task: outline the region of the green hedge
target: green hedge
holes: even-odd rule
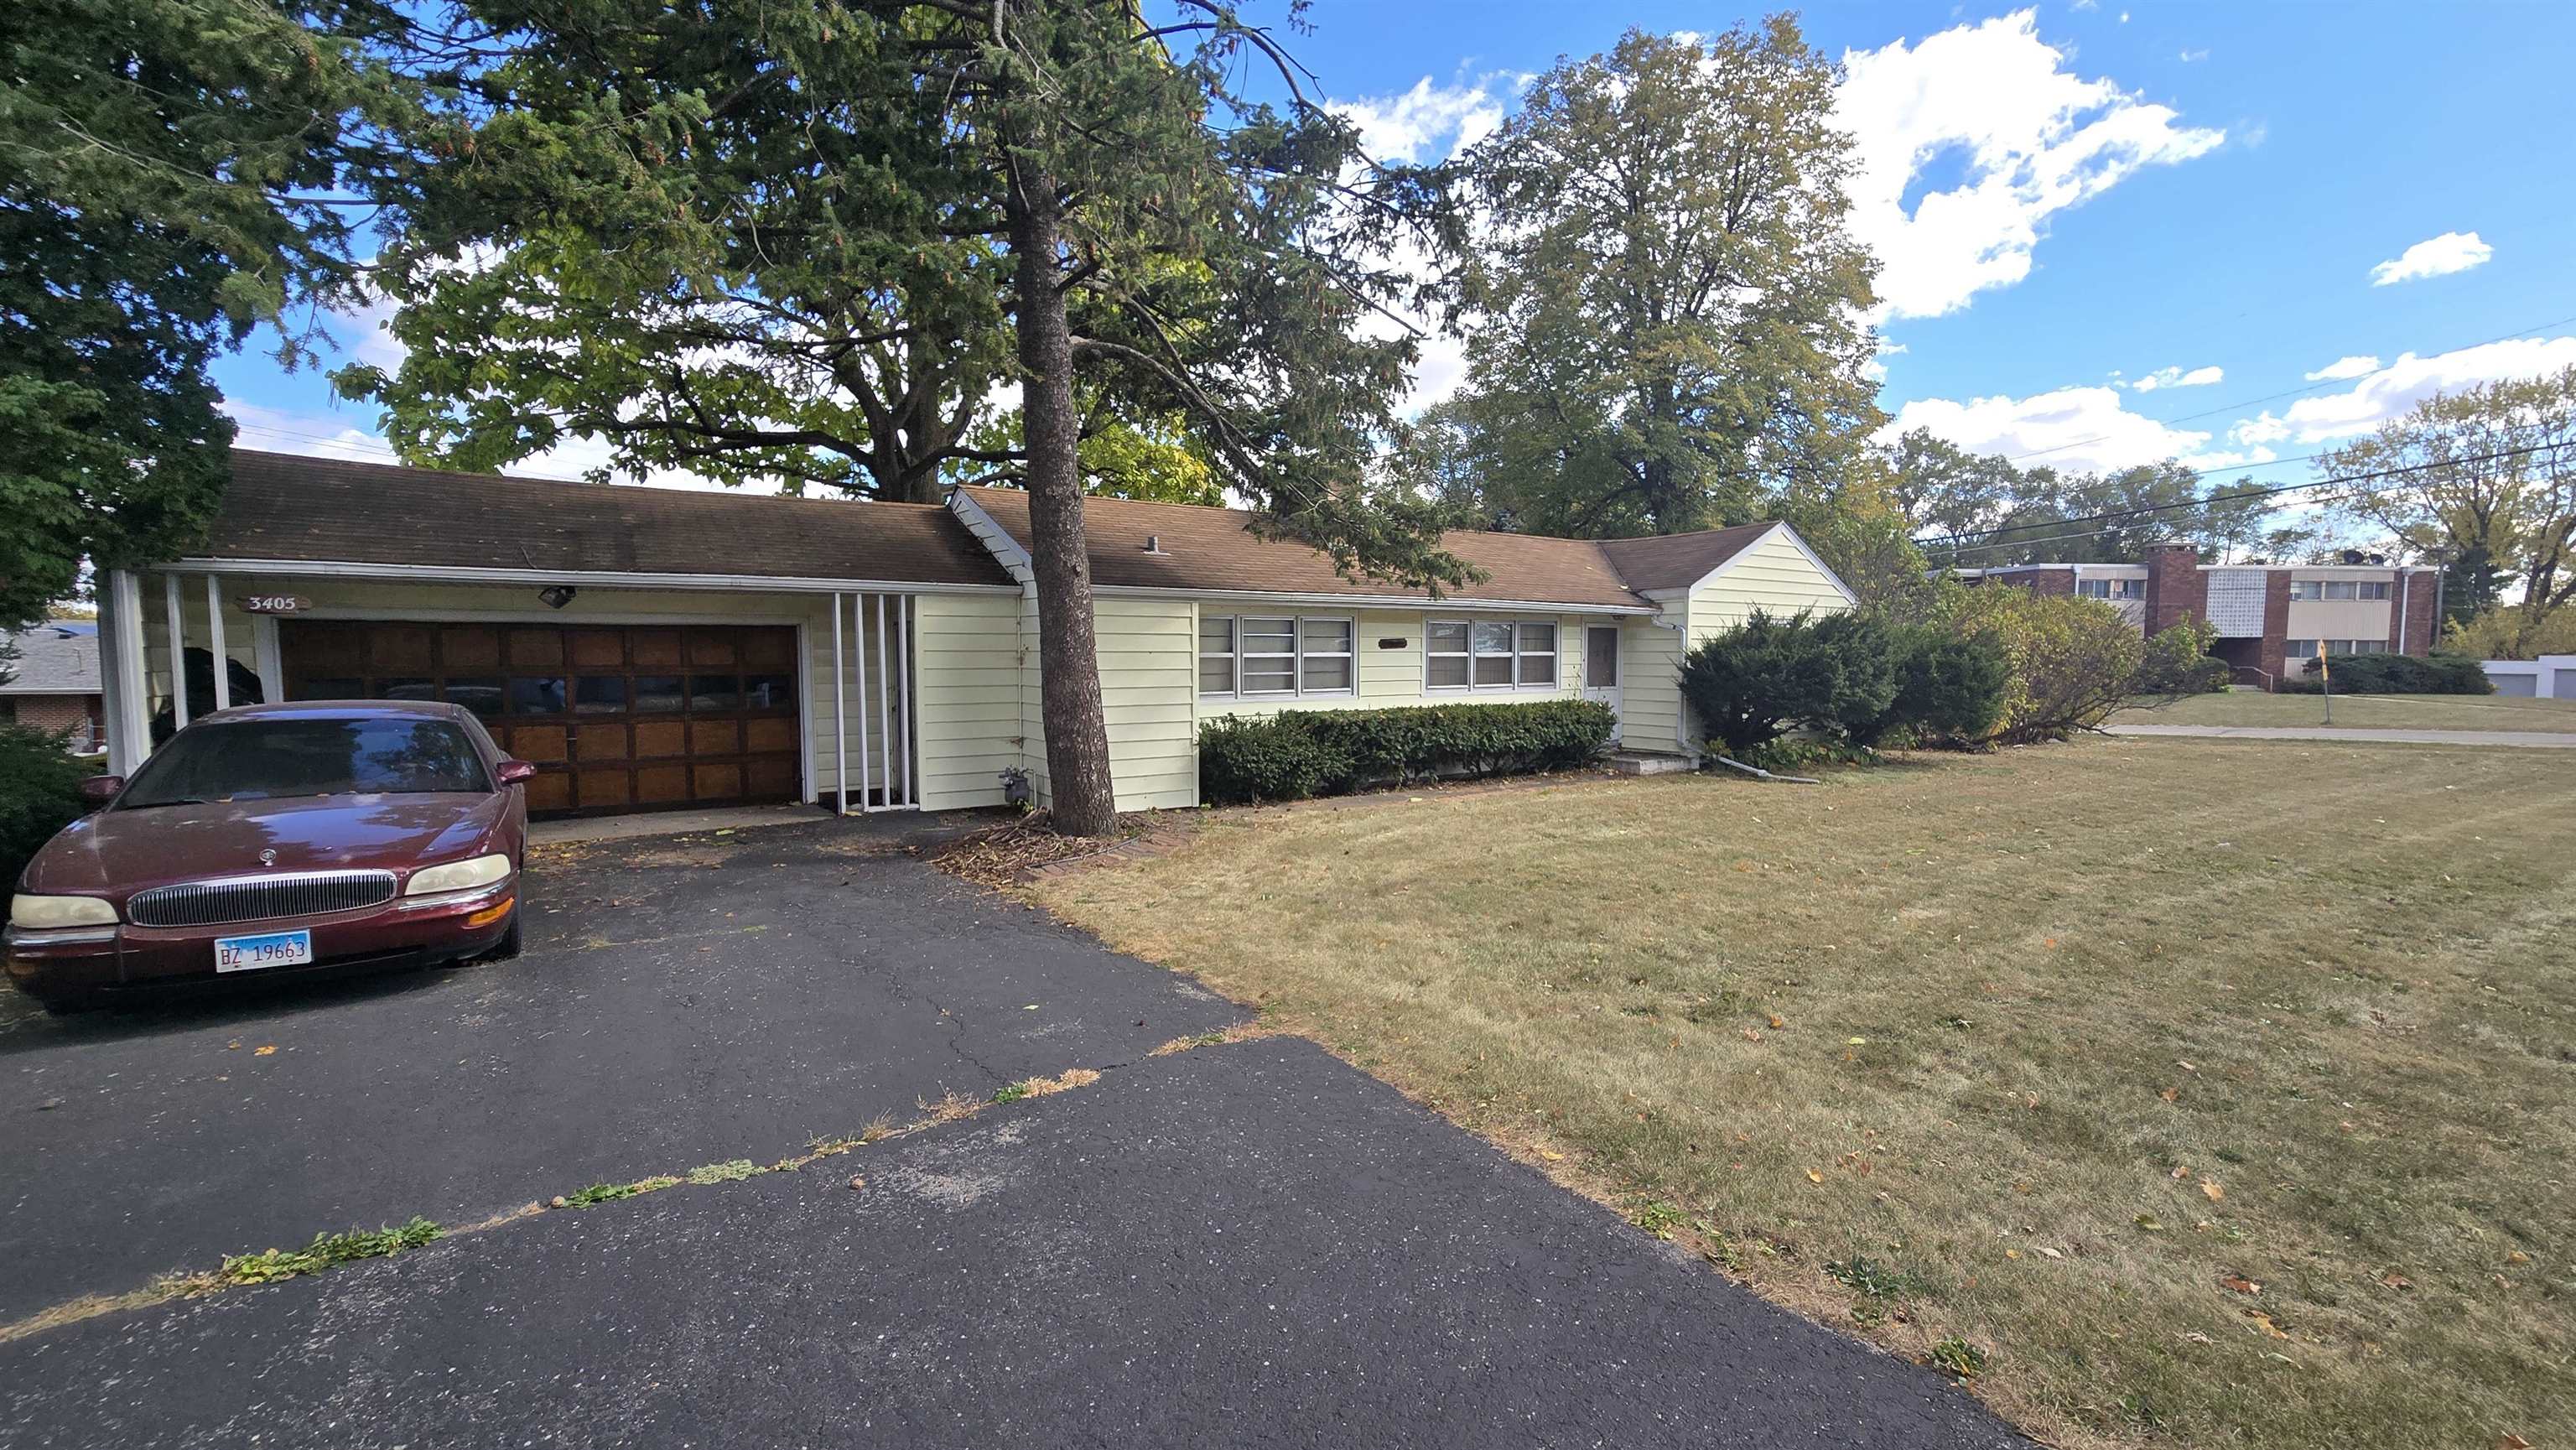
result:
[[[2328,665],[2333,692],[2340,694],[2492,694],[2495,688],[2478,660],[2457,655],[2441,654],[2424,657],[2387,653],[2329,656]],[[2281,680],[2277,688],[2284,693],[2321,694],[2325,687],[2312,667],[2305,675]]]
[[[62,827],[90,809],[79,794],[80,783],[93,772],[67,754],[62,736],[0,721],[0,897],[12,891],[28,860]]]
[[[1451,776],[1482,777],[1566,768],[1591,762],[1606,750],[1616,718],[1607,705],[1577,699],[1512,703],[1443,705],[1372,710],[1292,710],[1269,716],[1226,716],[1202,724],[1198,740],[1202,797],[1213,804],[1290,800]]]

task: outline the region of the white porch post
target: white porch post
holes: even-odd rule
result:
[[[211,572],[203,578],[209,617],[209,646],[213,661],[213,702],[217,711],[231,708],[229,681],[229,663],[222,616],[219,578]]]
[[[180,585],[176,574],[166,572],[163,576],[168,633],[167,652],[171,677],[170,692],[174,715],[174,731],[188,724],[189,709],[184,671],[184,635]]]
[[[911,595],[898,596],[898,628],[897,655],[901,679],[900,700],[904,706],[902,764],[903,804],[913,807],[915,767],[912,753],[917,716],[911,700],[909,663],[913,645],[909,606]]]
[[[848,804],[846,773],[847,736],[842,609],[842,594],[836,591],[831,595],[833,657],[836,790],[839,814],[846,815]]]
[[[854,632],[852,659],[859,708],[857,714],[859,738],[858,757],[862,773],[860,803],[863,813],[870,809],[867,799],[869,743],[865,623],[865,593],[851,595],[852,624]]]
[[[884,593],[876,595],[876,617],[879,673],[878,694],[881,731],[881,743],[883,804],[889,808],[894,807],[893,729],[890,705],[892,674],[888,666],[887,618]]]
[[[108,720],[110,773],[130,775],[149,750],[148,694],[144,667],[143,608],[139,578],[130,570],[109,570],[100,594],[103,684]]]

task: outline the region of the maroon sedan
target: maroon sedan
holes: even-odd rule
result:
[[[106,806],[65,828],[29,862],[10,904],[5,960],[11,981],[56,1010],[89,1004],[120,992],[204,982],[237,974],[261,978],[353,967],[420,965],[513,954],[519,946],[518,875],[524,849],[526,762],[506,759],[473,715],[449,703],[370,701],[249,706],[204,716],[177,733],[128,780],[101,776],[86,786]]]

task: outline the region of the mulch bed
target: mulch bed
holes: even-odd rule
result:
[[[1047,811],[1039,810],[1014,821],[965,836],[933,852],[930,859],[939,868],[971,882],[999,889],[1109,858],[1133,858],[1157,853],[1186,836],[1189,827],[1166,813],[1132,812],[1119,815],[1117,835],[1108,839],[1060,836],[1050,828]]]

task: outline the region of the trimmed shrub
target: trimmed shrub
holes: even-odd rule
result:
[[[1446,777],[1482,777],[1568,768],[1591,762],[1605,751],[1616,719],[1608,706],[1579,699],[1444,705],[1367,710],[1291,710],[1267,717],[1227,716],[1203,723],[1198,734],[1202,798],[1212,804],[1291,800]]]
[[[1873,615],[1835,614],[1816,620],[1808,610],[1784,618],[1756,610],[1743,624],[1702,641],[1686,655],[1680,671],[1681,691],[1703,727],[1738,760],[1801,725],[1840,731],[1851,721],[1874,719],[1888,709],[1897,692],[1895,652],[1888,627]]]
[[[2328,657],[2329,678],[2335,694],[2493,694],[2494,686],[2478,659],[2448,654],[2420,657],[2398,654],[2380,653]],[[2326,685],[2313,671],[2278,682],[2278,690],[2290,693],[2322,693]]]
[[[1999,638],[1988,630],[1961,635],[1930,625],[1893,626],[1896,690],[1886,709],[1843,724],[1845,733],[1854,744],[1873,748],[1894,739],[1976,741],[1988,735],[2002,718],[2011,668]]]
[[[62,736],[0,721],[0,896],[14,890],[18,877],[32,856],[61,828],[90,809],[79,795],[80,782],[92,772],[67,754]]]

